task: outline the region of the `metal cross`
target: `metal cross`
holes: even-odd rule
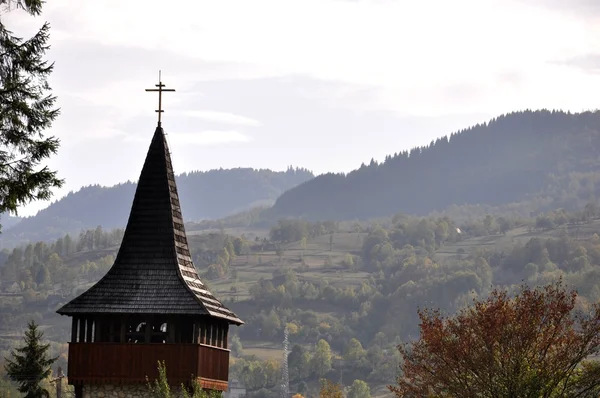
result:
[[[161,126],[161,115],[164,111],[162,108],[162,92],[175,92],[175,89],[168,89],[162,88],[166,85],[162,84],[161,77],[161,72],[159,69],[159,84],[156,84],[157,89],[145,89],[145,91],[150,92],[158,92],[159,94],[159,105],[157,110],[154,111],[158,113],[158,126]]]

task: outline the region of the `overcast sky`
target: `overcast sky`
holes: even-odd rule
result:
[[[51,131],[63,140],[59,154],[50,162],[66,180],[66,186],[55,198],[94,182],[106,185],[137,179],[156,123],[157,95],[143,91],[157,83],[158,69],[162,69],[163,83],[178,92],[165,94],[163,123],[173,153],[175,173],[216,168],[246,167],[284,169],[289,165],[306,167],[317,173],[349,171],[374,158],[380,160],[391,153],[429,143],[434,138],[513,110],[548,108],[576,111],[596,109],[600,103],[600,1],[591,0],[196,0],[171,2],[144,0],[50,0],[38,19],[14,10],[1,18],[18,35],[27,36],[47,20],[52,26],[50,59],[56,61],[51,83],[63,112]],[[44,206],[40,202],[21,211],[25,216]]]

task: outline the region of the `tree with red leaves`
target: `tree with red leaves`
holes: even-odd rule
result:
[[[458,397],[462,398],[513,397],[598,397],[600,393],[600,362],[587,360],[600,351],[600,305],[596,304],[586,314],[575,310],[577,293],[566,289],[560,281],[554,284],[533,289],[523,286],[513,298],[506,291],[494,290],[486,300],[475,300],[473,306],[464,309],[452,317],[445,317],[437,310],[420,310],[420,338],[415,343],[398,346],[403,358],[397,386],[387,387],[399,397]]]

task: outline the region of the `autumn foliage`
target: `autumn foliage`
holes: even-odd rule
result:
[[[388,386],[398,397],[597,397],[600,391],[600,364],[594,361],[586,361],[587,357],[597,354],[600,349],[600,309],[597,304],[586,314],[575,311],[577,292],[566,290],[560,280],[556,284],[534,289],[523,286],[518,294],[511,298],[505,291],[494,290],[487,300],[475,301],[473,306],[464,309],[453,317],[445,317],[437,310],[419,310],[420,324],[420,337],[418,341],[398,347],[403,359],[397,386]]]
[[[321,379],[321,385],[319,397],[322,398],[345,398],[343,393],[340,385],[336,383],[330,381],[326,379]]]

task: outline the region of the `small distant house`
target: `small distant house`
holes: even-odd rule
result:
[[[13,282],[13,283],[7,286],[4,290],[8,293],[17,293],[21,290],[19,285],[17,282]]]
[[[342,368],[346,366],[346,361],[342,358],[334,358],[333,361],[332,366],[333,364],[333,368],[337,369]]]
[[[223,395],[224,398],[241,398],[245,397],[246,393],[246,389],[243,383],[241,382],[237,379],[231,379],[228,384],[228,392],[225,392]]]

